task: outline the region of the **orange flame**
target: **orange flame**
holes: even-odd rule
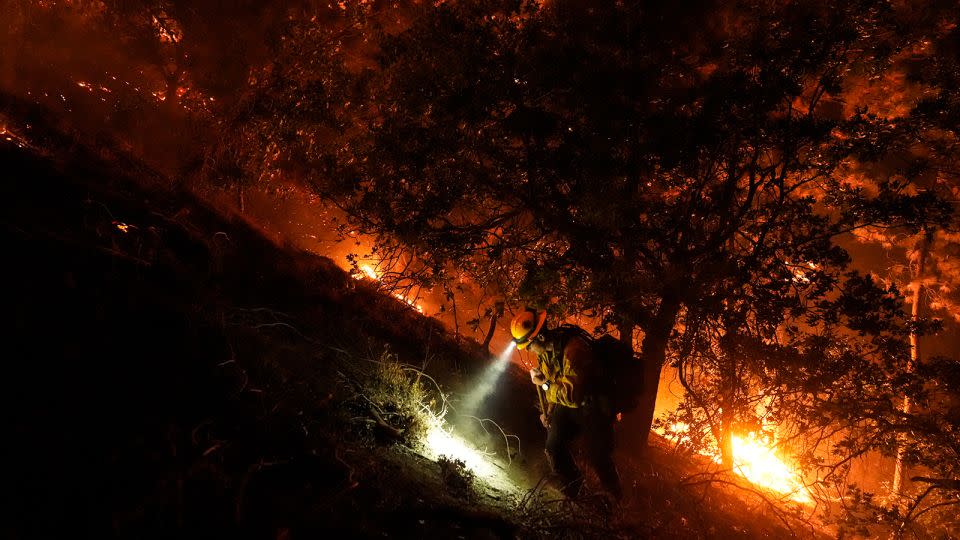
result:
[[[776,446],[773,442],[754,433],[749,433],[744,436],[734,434],[731,438],[733,454],[733,472],[756,485],[783,495],[794,501],[807,504],[813,503],[811,494],[802,481],[800,473],[784,461],[777,453]],[[689,425],[678,421],[661,431],[661,435],[673,436],[678,442],[688,442],[690,438],[686,434],[689,430]],[[723,461],[717,450],[709,449],[698,452],[719,464]]]
[[[751,433],[744,437],[733,435],[732,440],[734,463],[734,471],[754,484],[788,496],[792,500],[803,503],[811,503],[812,499],[809,492],[802,483],[799,473],[784,462],[776,453],[775,449],[758,438],[755,433]]]
[[[375,281],[379,281],[381,277],[372,265],[365,264],[358,267],[359,272],[355,273],[354,276],[355,279],[360,279],[367,278]]]
[[[367,279],[380,282],[382,275],[374,266],[367,264],[363,264],[356,267],[351,276],[357,280]],[[423,307],[417,302],[398,292],[392,292],[391,296],[405,303],[421,314],[425,313]]]

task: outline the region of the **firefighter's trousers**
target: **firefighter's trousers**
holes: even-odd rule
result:
[[[603,488],[617,499],[621,493],[619,475],[613,460],[615,415],[604,411],[608,408],[588,404],[582,407],[574,408],[558,406],[551,413],[545,449],[552,471],[559,476],[564,493],[570,496],[577,496],[583,483],[582,475],[573,458],[572,446],[578,435],[582,435],[588,462],[596,473]]]

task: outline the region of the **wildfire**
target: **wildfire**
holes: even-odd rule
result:
[[[777,455],[775,444],[767,438],[759,436],[755,433],[750,433],[744,436],[736,435],[731,436],[733,456],[733,471],[753,484],[786,496],[791,500],[802,503],[811,503],[812,499],[808,490],[804,485],[798,472]],[[685,442],[690,440],[686,434],[689,430],[689,425],[679,422],[671,425],[660,433],[673,437],[679,442]],[[722,459],[718,451],[710,449],[698,452],[720,464]]]
[[[352,277],[357,280],[367,279],[378,282],[382,279],[382,274],[378,272],[376,268],[368,264],[362,264],[357,267],[352,274]],[[419,313],[424,314],[424,308],[414,300],[399,292],[392,292],[391,296],[405,303]]]
[[[777,456],[774,449],[768,446],[753,433],[745,437],[735,436],[731,437],[734,459],[734,470],[740,475],[755,484],[788,496],[792,500],[803,503],[808,503],[812,502],[809,491],[803,486],[798,473]]]
[[[157,37],[161,43],[172,44],[179,43],[183,37],[183,32],[178,22],[168,16],[163,11],[158,16],[153,16],[152,21],[157,33]]]
[[[24,148],[28,146],[27,141],[9,129],[6,125],[0,124],[0,140],[16,144],[19,148]]]
[[[354,274],[355,279],[360,279],[367,278],[375,281],[379,281],[380,276],[374,268],[371,265],[365,264],[358,267],[359,272]]]
[[[393,297],[405,303],[414,309],[419,313],[423,314],[424,312],[423,308],[413,300],[410,299],[400,293],[392,293]]]

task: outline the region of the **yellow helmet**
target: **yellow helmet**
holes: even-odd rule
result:
[[[546,312],[538,312],[535,308],[527,307],[515,317],[511,323],[511,331],[513,339],[517,345],[517,349],[522,350],[528,347],[531,340],[537,336],[541,330],[546,320]]]

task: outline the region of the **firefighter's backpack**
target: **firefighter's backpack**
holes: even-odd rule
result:
[[[579,326],[571,325],[562,325],[551,331],[559,342],[557,350],[562,351],[568,339],[574,336],[580,337],[589,343],[603,370],[602,377],[608,385],[607,391],[617,412],[629,412],[637,407],[643,388],[644,377],[641,361],[635,357],[630,347],[616,338],[608,334],[595,338]]]

